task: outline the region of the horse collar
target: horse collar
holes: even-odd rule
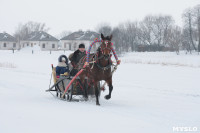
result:
[[[100,61],[99,63],[99,59],[103,58],[102,57],[98,57],[98,54],[97,57],[95,64],[97,64],[98,67],[104,71],[109,69],[112,65],[112,63],[111,59],[108,60],[109,64],[106,66],[105,67],[101,66]]]

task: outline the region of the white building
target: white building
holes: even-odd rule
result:
[[[17,43],[17,39],[9,34],[4,32],[5,33],[0,33],[0,50],[12,50],[15,49],[13,50],[19,49],[19,43]]]
[[[58,49],[59,40],[47,33],[42,31],[38,31],[40,32],[32,32],[32,33],[27,36],[29,37],[27,37],[21,41],[20,40],[20,45],[22,48],[25,47],[29,46],[33,47],[33,45],[37,45],[40,46],[41,50],[53,50],[51,51],[55,50],[59,50]]]
[[[78,49],[79,44],[83,43],[83,45],[84,43],[86,47],[86,51],[88,49],[90,44],[97,38],[100,38],[100,34],[95,32],[89,31],[84,32],[82,31],[77,31],[79,32],[75,32],[69,35],[62,38],[61,41],[61,49],[66,50],[72,50],[74,51]],[[93,50],[97,48],[96,47],[99,45],[97,44],[93,46]]]

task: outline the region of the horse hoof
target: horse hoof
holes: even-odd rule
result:
[[[88,98],[84,98],[85,101],[88,101]]]
[[[111,97],[112,96],[106,95],[104,98],[107,100],[109,100]]]
[[[98,106],[100,106],[100,104],[98,103],[95,104]]]

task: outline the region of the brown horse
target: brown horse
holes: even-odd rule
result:
[[[101,34],[102,43],[98,49],[96,54],[91,54],[89,58],[90,61],[93,61],[93,63],[90,63],[88,67],[79,75],[80,78],[82,83],[85,84],[85,77],[88,77],[91,81],[92,79],[95,90],[96,101],[96,105],[100,105],[99,100],[99,95],[100,91],[98,88],[98,82],[103,80],[108,84],[109,88],[109,94],[105,96],[105,100],[106,98],[107,100],[111,98],[111,94],[113,89],[112,80],[112,75],[111,68],[112,64],[111,57],[110,55],[112,50],[111,49],[112,45],[111,41],[112,39],[112,35],[106,37],[105,38],[103,34]],[[82,58],[79,63],[80,65],[81,63],[80,68],[83,66],[83,62],[85,62],[85,58]],[[85,92],[85,96],[87,99],[87,89]],[[95,64],[94,62],[95,60]]]

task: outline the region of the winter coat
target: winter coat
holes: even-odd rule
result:
[[[56,68],[56,76],[61,76],[59,75],[66,73],[64,72],[69,72],[69,68],[67,64],[63,62],[59,62]]]
[[[86,51],[82,52],[78,50],[76,50],[71,58],[71,62],[72,62],[76,64],[77,64],[82,57],[86,55]]]

